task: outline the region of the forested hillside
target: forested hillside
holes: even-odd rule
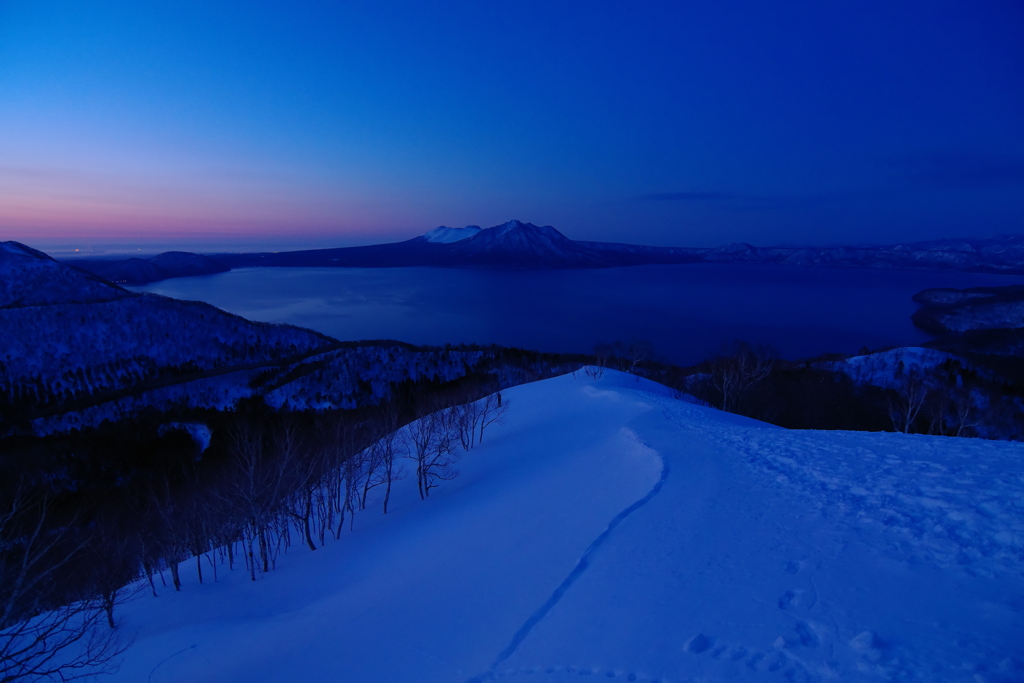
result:
[[[493,384],[507,386],[532,375],[546,375],[548,360],[494,348],[421,348],[390,341],[341,342],[312,331],[291,326],[252,322],[204,303],[180,301],[150,294],[135,294],[20,245],[6,244],[0,255],[0,273],[6,305],[0,312],[0,433],[48,434],[89,427],[130,417],[144,411],[230,410],[243,400],[261,396],[271,407],[289,410],[362,408],[389,399],[393,385],[409,382],[447,382],[476,372],[498,373]]]

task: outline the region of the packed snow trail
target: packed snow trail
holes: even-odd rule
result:
[[[684,681],[1024,681],[1024,445],[938,437],[844,432],[794,432],[679,401],[661,386],[609,371],[599,380],[568,376],[511,389],[509,418],[459,464],[464,473],[421,503],[408,479],[392,514],[357,516],[356,531],[314,553],[292,550],[275,570],[251,584],[242,571],[221,572],[221,581],[137,599],[122,611],[127,628],[140,631],[116,681],[240,683],[258,680],[461,683],[471,678],[552,683],[596,675],[611,680],[669,683]]]
[[[545,602],[514,635],[509,645],[498,655],[488,672],[470,679],[470,683],[482,681],[492,676],[495,669],[512,655],[534,627],[543,619],[565,594],[573,584],[588,567],[594,554],[618,525],[628,516],[648,502],[659,493],[669,473],[668,466],[663,463],[661,475],[648,494],[615,516],[604,531],[590,544],[577,564],[566,578]]]

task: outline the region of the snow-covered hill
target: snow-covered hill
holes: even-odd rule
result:
[[[675,400],[660,386],[609,370],[601,380],[567,376],[510,389],[508,420],[459,463],[463,473],[422,503],[411,488],[393,493],[388,516],[360,516],[354,531],[314,552],[294,549],[256,582],[222,567],[217,583],[188,581],[180,594],[161,587],[159,598],[139,597],[123,609],[125,629],[139,632],[115,681],[222,683],[269,681],[435,682],[608,680],[613,681],[1016,681],[1024,675],[1024,445],[916,435],[802,431],[793,432]]]
[[[948,361],[955,361],[968,367],[966,359],[944,351],[920,347],[898,347],[863,355],[852,356],[843,360],[817,362],[816,366],[831,371],[845,374],[856,382],[886,388],[894,388],[900,385],[904,373],[927,374]]]
[[[136,295],[80,269],[59,263],[43,253],[18,242],[0,242],[0,309],[28,306],[42,306],[58,303],[75,303],[112,301]]]
[[[179,301],[155,295],[138,295],[70,266],[56,262],[40,252],[6,242],[0,254],[0,279],[6,304],[0,311],[0,408],[3,412],[0,431],[14,423],[105,407],[97,419],[124,417],[124,411],[107,411],[108,404],[137,399],[143,392],[170,387],[178,402],[197,399],[184,385],[207,376],[288,364],[337,347],[336,341],[314,332],[288,326],[253,323],[204,303]],[[83,426],[91,422],[78,420],[71,426]]]

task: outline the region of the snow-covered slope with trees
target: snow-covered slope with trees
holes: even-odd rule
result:
[[[0,405],[9,421],[22,421],[82,410],[154,389],[181,385],[196,379],[275,364],[286,364],[337,346],[337,342],[318,333],[288,326],[253,323],[200,302],[184,302],[158,296],[135,294],[75,268],[56,262],[39,252],[8,243],[0,254],[0,277],[7,299],[0,313],[0,380]],[[106,412],[103,417],[119,417]]]
[[[366,407],[389,397],[393,387],[406,382],[448,382],[474,372],[488,371],[498,386],[514,384],[530,376],[549,376],[549,371],[524,357],[512,358],[504,349],[422,348],[390,341],[342,342],[303,328],[249,321],[206,304],[131,292],[23,246],[7,242],[0,251],[0,330],[0,437],[10,433],[51,434],[133,416],[144,410],[232,409],[241,399],[260,397],[273,407],[292,410]]]
[[[85,271],[59,263],[43,253],[18,242],[0,242],[0,309],[28,306],[42,306],[58,303],[74,303],[112,301],[135,295]]]
[[[565,376],[508,390],[507,424],[493,427],[484,443],[461,458],[461,475],[420,502],[410,479],[394,492],[387,516],[361,515],[353,531],[311,553],[297,545],[254,583],[241,568],[200,585],[188,576],[180,594],[157,583],[158,597],[140,596],[122,610],[123,628],[138,634],[115,681],[226,683],[268,680],[380,682],[573,681],[584,677],[615,681],[1016,681],[1024,676],[1024,445],[919,435],[785,430],[678,400],[657,385],[609,370],[599,379]]]
[[[900,386],[903,373],[927,373],[933,371],[944,363],[954,361],[967,364],[963,359],[948,352],[920,347],[898,347],[883,351],[855,356],[839,361],[826,361],[816,364],[820,367],[845,374],[858,383],[864,383],[886,388],[894,388]]]

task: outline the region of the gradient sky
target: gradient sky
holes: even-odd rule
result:
[[[615,2],[190,2],[0,0],[0,237],[47,248],[101,245],[333,246],[405,239],[438,225],[496,224],[512,218],[553,225],[572,238],[668,245],[861,243],[1024,232],[1024,2],[1000,1]]]

